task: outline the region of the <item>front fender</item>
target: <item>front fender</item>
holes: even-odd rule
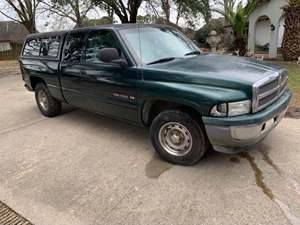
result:
[[[165,82],[149,81],[145,81],[143,85],[142,92],[142,108],[141,112],[142,120],[146,122],[149,117],[149,114],[153,105],[158,101],[164,101],[174,103],[191,107],[199,113],[199,115],[208,116],[210,112],[210,110],[214,105],[226,102],[231,102],[244,100],[251,99],[251,96],[248,96],[247,93],[240,90],[224,88],[202,85],[183,83]]]

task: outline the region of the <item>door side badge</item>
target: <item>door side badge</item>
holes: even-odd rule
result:
[[[126,99],[135,100],[135,96],[130,96],[118,93],[113,93],[113,96],[116,97]]]

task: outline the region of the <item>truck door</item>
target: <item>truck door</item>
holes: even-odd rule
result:
[[[68,103],[78,107],[87,108],[88,106],[87,102],[84,100],[84,96],[82,94],[83,91],[81,83],[82,67],[83,69],[82,62],[82,58],[84,54],[84,43],[86,32],[78,31],[74,31],[69,34],[66,38],[62,56],[61,69],[61,84],[64,97]]]
[[[81,91],[85,97],[90,109],[99,113],[104,114],[134,122],[138,121],[137,89],[138,78],[136,69],[132,66],[125,69],[116,64],[102,62],[99,58],[99,53],[102,48],[116,48],[118,51],[121,58],[128,60],[123,51],[119,41],[113,30],[104,30],[98,30],[90,31],[86,40],[85,55],[81,65]]]

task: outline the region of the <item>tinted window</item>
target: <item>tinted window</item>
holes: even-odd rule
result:
[[[112,31],[106,30],[100,30],[102,31],[98,31],[92,32],[88,35],[86,51],[86,61],[97,62],[102,62],[99,58],[99,51],[103,48],[115,48],[118,50],[120,55],[121,55],[121,51],[118,42],[115,37]]]
[[[27,40],[27,41],[24,48],[23,55],[32,56],[39,56],[40,48],[40,40],[38,39],[29,39],[31,40]]]
[[[74,33],[69,36],[65,46],[64,55],[65,60],[69,61],[70,62],[79,62],[84,52],[84,38],[85,34],[83,33]]]
[[[60,37],[52,36],[54,37],[44,38],[41,41],[41,56],[55,57],[55,59],[58,55],[60,43]]]

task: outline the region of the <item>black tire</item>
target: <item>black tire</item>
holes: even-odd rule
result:
[[[156,117],[152,123],[150,130],[150,134],[152,143],[159,156],[165,160],[171,163],[188,166],[196,164],[205,154],[208,148],[208,143],[203,126],[198,122],[192,116],[185,112],[177,110],[169,110],[162,112]],[[164,143],[171,143],[170,142],[160,140],[167,140],[167,135],[166,134],[164,129],[170,129],[166,133],[173,132],[177,132],[177,140],[179,135],[179,140],[186,139],[188,140],[183,142],[187,144],[180,151],[180,153],[183,149],[183,152],[188,151],[182,155],[174,155],[174,153],[169,153],[174,149],[167,144],[168,148]],[[178,127],[179,131],[175,128]],[[169,138],[168,140],[170,140],[173,138]]]
[[[44,83],[38,83],[35,88],[35,96],[38,107],[42,114],[47,117],[53,117],[59,115],[61,112],[62,106],[61,102],[52,97],[47,87]],[[44,96],[47,102],[47,107],[43,106],[43,104],[39,99],[39,95],[41,95],[41,94]]]

